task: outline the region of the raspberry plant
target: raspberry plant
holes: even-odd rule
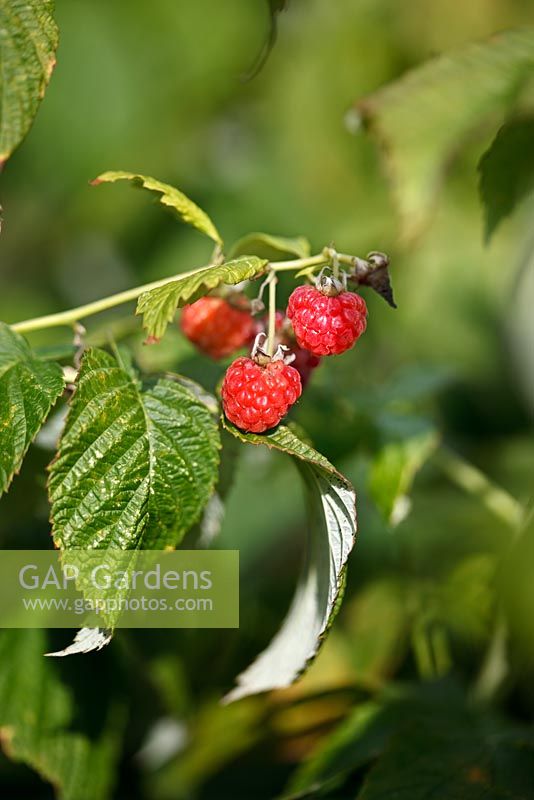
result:
[[[59,548],[156,549],[179,546],[186,532],[199,521],[217,486],[221,446],[218,399],[183,375],[141,376],[126,351],[112,342],[110,352],[84,345],[83,319],[136,298],[148,346],[157,346],[182,306],[181,329],[195,345],[215,359],[249,347],[252,355],[238,357],[228,368],[221,387],[223,428],[242,442],[274,448],[293,456],[311,494],[310,555],[295,601],[281,632],[253,666],[240,677],[232,698],[290,684],[312,660],[337,610],[347,561],[356,533],[355,494],[349,482],[294,429],[279,424],[302,394],[301,374],[291,363],[296,357],[287,341],[295,345],[306,379],[318,355],[341,352],[351,347],[366,327],[364,299],[342,288],[388,266],[385,255],[367,261],[326,248],[313,256],[304,237],[293,241],[268,237],[270,248],[295,255],[291,260],[268,260],[253,253],[259,242],[246,237],[232,249],[246,252],[226,260],[221,236],[209,216],[179,190],[144,175],[108,171],[93,181],[94,185],[121,180],[158,194],[160,202],[215,243],[211,264],[70,310],[1,327],[0,369],[3,404],[10,412],[2,431],[2,483],[4,491],[20,468],[26,450],[62,394],[68,399],[68,413],[48,478],[53,542]],[[67,325],[74,329],[77,348],[73,364],[46,363],[33,354],[21,333]],[[276,307],[277,273],[293,272],[308,283],[292,293],[286,319]],[[111,635],[105,630],[91,638],[84,630],[63,654],[99,648]],[[262,331],[263,293],[268,286],[267,332]],[[300,316],[293,335],[291,319]]]
[[[400,320],[366,302],[371,288],[394,306],[386,255],[373,251],[364,259],[327,247],[312,255],[308,240],[252,232],[229,246],[208,215],[182,192],[147,176],[126,172],[103,173],[94,184],[122,181],[141,186],[212,243],[212,257],[175,259],[186,272],[52,315],[0,327],[0,486],[4,542],[69,548],[117,549],[126,560],[136,548],[217,547],[233,523],[244,555],[280,535],[274,552],[243,569],[247,605],[239,634],[165,632],[161,637],[83,626],[66,648],[65,635],[38,630],[0,631],[0,746],[0,786],[6,795],[50,797],[50,788],[12,762],[30,766],[65,800],[103,800],[115,795],[150,800],[221,797],[301,798],[451,797],[526,800],[532,794],[532,524],[525,496],[527,458],[493,460],[497,440],[532,456],[520,433],[531,436],[508,376],[515,362],[527,397],[532,398],[532,258],[522,263],[516,296],[502,304],[502,328],[510,329],[503,360],[496,343],[504,280],[522,230],[506,218],[532,200],[533,32],[525,26],[429,59],[397,80],[396,69],[440,48],[442,41],[506,19],[507,0],[481,0],[487,15],[456,8],[452,30],[446,2],[434,3],[430,14],[388,8],[392,23],[384,37],[383,12],[352,3],[257,1],[263,24],[271,17],[270,37],[253,62],[253,2],[137,5],[63,3],[57,8],[70,28],[60,51],[65,109],[36,132],[7,185],[5,254],[17,223],[38,255],[38,271],[52,270],[33,205],[48,206],[42,217],[55,239],[73,240],[60,185],[100,171],[112,151],[131,164],[153,158],[155,172],[173,169],[212,200],[235,206],[223,225],[261,213],[286,225],[319,226],[317,241],[387,241],[402,266],[403,311]],[[58,36],[52,0],[0,0],[0,168],[28,132],[55,65]],[[486,240],[497,238],[497,251],[479,250],[472,157],[481,131],[487,148],[478,165]],[[263,65],[287,6],[293,20],[259,84],[236,88],[236,73],[252,79]],[[348,479],[314,448],[309,437],[356,481],[363,539],[346,572],[356,532],[355,491]],[[392,191],[391,209],[364,139],[364,129],[375,138]],[[300,475],[308,517],[305,544],[291,535]],[[163,248],[155,235],[136,241],[128,232],[148,274]],[[135,301],[142,321],[131,315],[101,327],[99,313]],[[295,687],[325,639],[345,592],[347,596],[323,659]],[[57,449],[47,474],[52,539],[44,506],[44,453]],[[294,562],[303,566],[288,614],[281,626]],[[489,359],[481,384],[471,348],[485,348]],[[110,207],[107,234],[128,217]],[[389,76],[395,80],[366,97],[355,97]],[[520,500],[483,474],[485,464]],[[28,314],[12,311],[10,286],[5,314],[10,321]],[[85,277],[74,260],[66,283]],[[14,187],[23,199],[24,213],[17,216]],[[260,698],[252,695],[286,686],[286,691]],[[210,64],[217,76],[210,107]],[[476,467],[449,448],[470,452]],[[524,2],[513,18],[532,16]],[[356,100],[343,122],[338,110]],[[455,356],[470,374],[459,378]],[[221,521],[231,483],[226,526]],[[456,179],[443,187],[453,163]],[[440,216],[429,229],[438,200]]]

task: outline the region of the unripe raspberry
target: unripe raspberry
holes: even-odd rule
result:
[[[223,298],[211,296],[205,296],[192,304],[184,307],[181,316],[181,326],[184,333],[200,350],[215,359],[219,359],[231,354],[248,343],[254,331],[254,321],[249,312],[235,308]]]
[[[265,365],[261,365],[251,358],[240,357],[229,366],[226,372],[221,390],[223,406],[227,418],[240,429],[250,432],[261,433],[277,425],[300,396],[302,391],[301,382],[298,371],[280,359],[268,361]]]
[[[340,354],[351,348],[365,330],[367,310],[363,297],[351,292],[341,291],[333,296],[325,294],[320,289],[310,285],[302,285],[295,289],[289,299],[287,314],[292,323],[298,345],[317,356]]]

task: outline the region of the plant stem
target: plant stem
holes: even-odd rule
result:
[[[270,268],[275,272],[297,270],[304,269],[308,267],[323,265],[329,261],[328,257],[323,252],[306,258],[284,261],[270,263]]]
[[[135,300],[146,291],[162,286],[175,280],[187,277],[196,273],[198,269],[165,279],[146,284],[66,311],[27,320],[11,325],[12,330],[22,333],[49,328],[63,326],[71,327],[80,320],[125,303]]]
[[[62,326],[72,327],[80,320],[137,299],[143,293],[177,280],[183,279],[195,274],[201,269],[207,269],[211,264],[200,268],[157,281],[145,284],[105,298],[65,311],[22,321],[11,325],[12,330],[22,333]],[[323,252],[306,258],[270,263],[267,268],[274,273],[281,271],[295,271],[309,267],[322,265],[329,260]]]
[[[268,333],[268,354],[272,357],[274,354],[275,346],[276,324],[276,289],[277,279],[275,274],[273,272],[269,285],[269,310]]]
[[[477,496],[486,507],[516,532],[520,527],[524,519],[524,510],[520,503],[505,490],[491,482],[481,471],[452,451],[447,448],[442,448],[435,454],[435,460],[450,480],[467,492]]]

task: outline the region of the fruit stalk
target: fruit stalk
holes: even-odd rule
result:
[[[268,354],[273,358],[275,347],[276,325],[276,288],[277,280],[276,275],[272,273],[269,285],[269,309],[268,332]]]

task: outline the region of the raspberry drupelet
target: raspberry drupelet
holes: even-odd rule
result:
[[[252,336],[254,329],[254,320],[249,312],[236,308],[221,297],[205,296],[194,303],[183,308],[181,318],[181,326],[184,333],[201,351],[215,359],[224,358],[247,344]]]
[[[298,345],[316,356],[340,354],[351,348],[365,330],[367,310],[365,302],[360,295],[346,291],[338,291],[334,295],[329,287],[329,294],[318,286],[305,285],[297,287],[290,296],[286,315],[291,320]]]
[[[240,357],[230,365],[225,375],[221,391],[224,410],[227,418],[240,429],[248,432],[261,433],[277,425],[300,396],[302,391],[301,380],[298,371],[280,359],[273,359],[262,365],[252,358]]]

